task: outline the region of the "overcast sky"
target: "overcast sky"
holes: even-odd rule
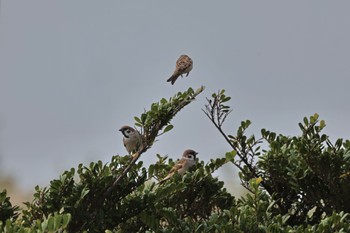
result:
[[[333,138],[350,138],[350,103],[350,61],[350,1],[331,1],[180,1],[112,1],[62,0],[58,1],[36,0],[2,0],[0,11],[0,173],[13,176],[22,188],[32,190],[35,185],[45,186],[64,171],[83,163],[100,160],[107,162],[116,154],[126,154],[119,128],[123,125],[134,125],[133,117],[138,116],[154,102],[173,96],[176,92],[205,85],[206,89],[195,102],[180,112],[172,122],[175,128],[164,136],[141,158],[147,165],[156,161],[156,152],[177,160],[185,149],[191,148],[199,152],[199,158],[207,162],[211,158],[223,156],[230,148],[202,112],[206,97],[223,87],[232,98],[230,104],[234,109],[225,126],[227,133],[234,134],[241,120],[250,119],[253,123],[250,132],[259,135],[260,129],[264,128],[287,135],[299,135],[298,122],[317,111],[327,124],[325,132]],[[188,78],[179,79],[173,86],[166,82],[174,70],[175,61],[182,54],[188,54],[194,60],[194,67]],[[232,183],[237,173],[229,165],[218,173],[219,177]]]

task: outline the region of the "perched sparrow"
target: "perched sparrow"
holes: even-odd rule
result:
[[[123,139],[123,143],[128,153],[132,155],[132,154],[136,152],[141,144],[141,138],[142,140],[140,133],[135,129],[129,126],[124,126],[119,129],[124,136]]]
[[[163,179],[159,182],[162,183],[171,178],[175,173],[176,172],[181,175],[182,175],[187,171],[193,166],[196,164],[196,156],[198,153],[193,150],[189,149],[188,149],[183,152],[182,159],[181,159],[178,161],[177,162],[170,171],[168,175]]]
[[[193,62],[191,58],[189,56],[185,55],[181,55],[179,59],[176,62],[176,68],[173,74],[167,81],[167,82],[171,82],[172,86],[174,84],[177,78],[181,75],[186,74],[186,78],[191,70],[192,70],[193,66]]]

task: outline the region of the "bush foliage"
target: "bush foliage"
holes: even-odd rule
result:
[[[175,162],[157,154],[158,161],[147,168],[142,163],[142,155],[156,142],[156,138],[169,131],[174,127],[169,123],[175,115],[194,100],[205,88],[201,87],[195,91],[191,87],[186,91],[178,93],[168,100],[163,98],[135,119],[135,125],[143,136],[141,146],[134,156],[113,156],[110,162],[106,164],[99,161],[65,171],[59,178],[51,181],[48,187],[35,187],[34,199],[30,202],[25,203],[26,207],[21,210],[12,204],[4,189],[0,194],[0,232],[350,232],[350,141],[339,139],[333,144],[327,135],[321,133],[326,123],[316,114],[303,120],[299,125],[301,132],[299,136],[286,136],[262,129],[260,137],[245,134],[251,123],[249,120],[242,121],[235,134],[226,134],[223,125],[232,110],[227,104],[230,99],[223,89],[213,94],[202,110],[233,149],[217,159],[212,159],[208,162],[198,161],[196,167],[182,176],[176,174],[162,185],[157,182],[164,178]],[[226,190],[223,182],[212,176],[213,172],[227,163],[233,163],[239,170],[239,177],[244,188],[248,190],[248,194],[237,199]]]

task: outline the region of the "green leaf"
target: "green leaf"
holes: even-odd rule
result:
[[[60,228],[62,219],[62,215],[57,215],[55,216],[54,217],[54,230],[56,230]]]
[[[144,114],[141,114],[141,122],[144,123],[145,123],[145,122],[147,118],[147,114],[146,113],[142,113]]]
[[[151,178],[153,176],[154,172],[155,165],[153,164],[152,163],[149,167],[148,172],[149,178]]]
[[[82,199],[89,193],[89,189],[86,187],[85,186],[81,192],[81,194],[80,198]]]
[[[314,116],[310,116],[310,124],[314,124],[317,120]]]
[[[7,194],[7,192],[5,188],[0,194],[0,203],[4,202],[6,198]]]
[[[135,116],[134,119],[137,123],[141,123],[141,119]]]
[[[305,130],[304,125],[302,123],[298,123],[298,125],[301,130]]]
[[[231,150],[233,151],[228,152],[225,154],[226,162],[230,161],[233,162],[234,162],[234,159],[237,153],[235,150]]]
[[[155,112],[158,111],[158,103],[153,103],[151,106],[151,111]]]
[[[47,230],[50,231],[54,231],[55,229],[54,222],[55,224],[54,220],[55,220],[53,216],[50,216],[47,220]]]
[[[303,120],[305,125],[308,126],[308,121],[307,117],[304,117]]]
[[[226,97],[223,99],[222,100],[223,103],[228,101],[232,98],[228,96],[229,97]]]
[[[163,131],[163,133],[165,133],[171,130],[171,128],[172,130],[174,126],[169,124],[170,125],[167,125]]]

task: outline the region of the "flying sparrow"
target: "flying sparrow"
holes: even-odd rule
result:
[[[125,126],[127,125],[123,126],[118,130],[124,135],[123,139],[123,143],[128,153],[132,155],[132,154],[136,152],[141,144],[142,140],[142,138],[139,132],[135,129],[129,126]]]
[[[181,55],[179,59],[176,62],[176,68],[173,74],[167,81],[167,82],[171,82],[172,86],[180,75],[182,77],[183,74],[186,74],[186,78],[188,76],[193,67],[193,62],[191,58],[189,56],[185,55]]]
[[[187,171],[193,166],[196,164],[196,156],[198,153],[193,150],[189,149],[188,149],[184,151],[184,152],[181,159],[178,161],[177,162],[170,171],[168,175],[159,182],[160,183],[162,183],[167,180],[171,178],[175,173],[176,172],[180,175],[182,175]]]

